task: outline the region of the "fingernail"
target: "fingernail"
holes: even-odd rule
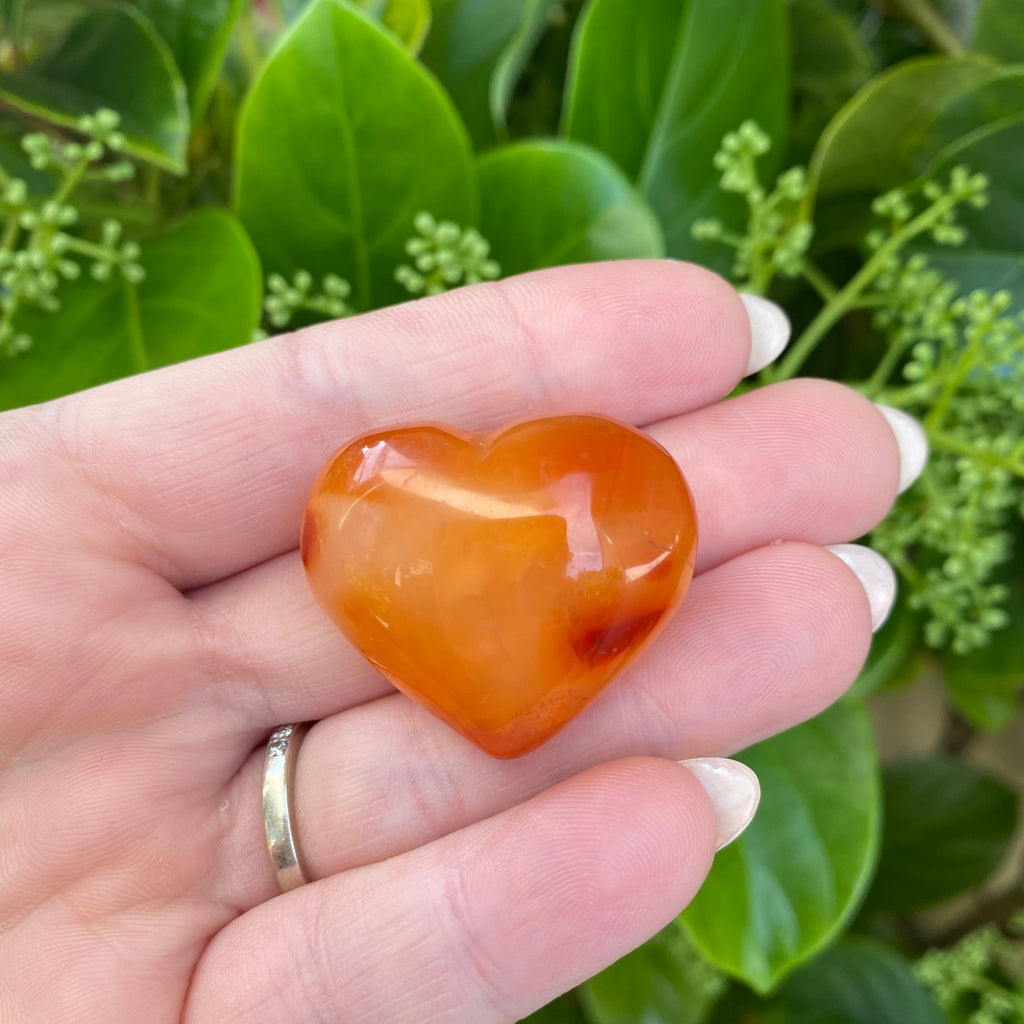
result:
[[[891,565],[884,557],[868,547],[856,544],[827,545],[827,549],[837,556],[854,572],[867,594],[871,615],[872,631],[876,632],[885,622],[892,608],[896,596],[897,586],[896,575]]]
[[[706,792],[714,809],[717,826],[716,850],[720,850],[740,835],[752,820],[760,799],[760,788],[757,776],[749,767],[735,760],[711,757],[685,760],[678,762],[693,774]]]
[[[900,457],[900,472],[898,493],[904,493],[920,476],[928,459],[929,447],[927,437],[920,423],[913,417],[899,409],[883,405],[877,403],[877,407],[889,424],[896,438]]]
[[[746,308],[751,326],[751,349],[746,374],[749,375],[759,371],[773,362],[787,346],[791,333],[790,322],[785,312],[775,303],[763,297],[747,293],[738,293]]]

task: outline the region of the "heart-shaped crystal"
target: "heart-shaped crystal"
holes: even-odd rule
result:
[[[473,435],[434,423],[400,426],[356,438],[333,455],[314,484],[302,529],[301,554],[314,594],[345,636],[394,684],[491,755],[511,758],[535,748],[574,716],[655,637],[682,599],[692,577],[697,533],[691,494],[675,461],[655,441],[632,427],[598,416],[573,415],[520,422],[490,435]]]

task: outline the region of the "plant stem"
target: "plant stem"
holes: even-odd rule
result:
[[[877,393],[884,385],[891,375],[913,338],[906,338],[902,339],[893,339],[865,386],[864,393],[868,398],[874,398]]]
[[[112,253],[110,249],[74,236],[68,236],[66,244],[69,251],[77,253],[100,262],[111,260]]]
[[[135,368],[139,373],[149,369],[149,363],[141,328],[137,287],[133,282],[124,281],[126,315],[131,352]]]
[[[944,416],[961,383],[974,362],[974,358],[984,336],[984,331],[975,324],[970,333],[970,339],[961,352],[956,364],[947,376],[939,395],[926,417],[925,422],[928,427],[938,430]]]
[[[874,398],[884,404],[899,408],[903,408],[916,404],[931,404],[934,387],[934,382],[932,378],[894,389],[885,391]],[[869,394],[865,388],[864,393]]]
[[[895,5],[903,16],[917,26],[937,50],[951,56],[962,56],[966,52],[964,46],[928,0],[895,0]]]
[[[1024,460],[1012,457],[1005,457],[993,452],[988,451],[937,428],[930,428],[928,432],[929,440],[936,446],[945,448],[950,451],[970,457],[981,463],[994,467],[1003,469],[1016,476],[1024,478]]]
[[[7,220],[2,237],[0,237],[0,249],[13,253],[14,251],[20,230],[20,225],[16,216],[12,214]]]
[[[893,255],[914,238],[934,226],[958,202],[954,197],[947,195],[922,212],[882,244],[854,276],[821,310],[804,331],[768,378],[773,383],[793,377],[832,327],[855,305],[861,294],[887,265]]]
[[[831,302],[836,296],[838,289],[821,269],[808,260],[805,260],[801,272],[804,279],[815,289],[824,302]]]
[[[985,898],[976,899],[972,910],[952,926],[929,937],[929,944],[934,947],[945,948],[953,945],[966,936],[987,924],[995,923],[1005,934],[1010,922],[1024,906],[1024,888],[1019,883],[1010,889]]]
[[[90,160],[84,156],[66,172],[60,187],[53,198],[53,203],[62,204],[67,200],[74,189],[79,183],[90,166]]]

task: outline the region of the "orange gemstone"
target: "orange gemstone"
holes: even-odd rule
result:
[[[697,531],[691,496],[680,470],[667,452],[642,432],[604,417],[576,415],[521,422],[490,435],[473,435],[432,423],[401,426],[356,438],[332,456],[314,484],[302,529],[301,554],[315,597],[349,640],[395,685],[494,757],[513,757],[535,748],[573,717],[656,636],[681,601],[692,577]]]

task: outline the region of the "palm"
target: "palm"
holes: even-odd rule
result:
[[[133,380],[0,420],[0,475],[6,496],[0,527],[6,582],[0,597],[0,686],[6,711],[0,729],[0,1019],[60,1022],[295,1020],[487,1022],[516,1019],[635,945],[680,909],[704,877],[712,851],[708,808],[691,776],[666,759],[726,753],[805,718],[833,700],[856,672],[869,640],[866,599],[854,576],[817,544],[847,541],[872,527],[892,500],[899,471],[895,443],[882,417],[855,394],[820,382],[796,382],[713,406],[741,377],[750,342],[742,308],[726,286],[684,265],[637,264],[559,270],[417,304]],[[658,643],[626,677],[548,745],[513,763],[488,759],[398,694],[360,660],[313,604],[294,547],[302,503],[319,462],[351,434],[401,419],[440,419],[482,429],[524,414],[590,409],[648,426],[686,469],[704,527],[693,594]],[[299,760],[296,820],[313,883],[279,898],[262,837],[259,778],[267,733],[281,722],[318,719]]]

